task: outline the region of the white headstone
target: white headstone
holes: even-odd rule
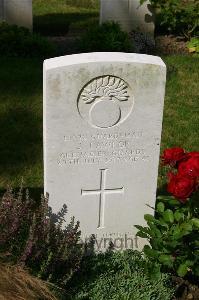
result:
[[[166,76],[166,66],[159,57],[135,54],[119,53],[88,53],[59,57],[44,61],[44,170],[45,192],[49,193],[50,199],[50,205],[57,212],[65,202],[68,207],[69,216],[74,216],[79,221],[83,239],[93,234],[97,237],[97,247],[102,251],[107,245],[110,238],[117,248],[137,247],[142,248],[142,239],[137,242],[134,238],[136,230],[132,225],[139,224],[144,224],[144,214],[152,212],[146,204],[155,205],[163,108]]]
[[[4,20],[5,21],[9,24],[14,24],[16,25],[25,27],[31,30],[32,30],[33,17],[32,14],[32,0],[0,0],[0,10],[2,13],[0,12],[0,19]]]
[[[149,0],[142,5],[140,5],[140,0],[101,0],[100,22],[103,23],[107,21],[114,21],[120,23],[122,29],[129,32],[133,30],[148,34],[150,36],[154,37],[154,29],[155,27],[154,22],[154,18]]]

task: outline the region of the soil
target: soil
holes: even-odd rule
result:
[[[176,290],[174,299],[172,300],[199,300],[199,287],[198,283],[192,283],[187,280],[185,280],[181,278],[177,277],[173,277],[173,281],[176,286]]]
[[[149,49],[149,51],[144,51],[144,53],[148,52],[152,52],[152,54],[165,55],[172,54],[179,54],[184,55],[189,53],[187,46],[187,42],[185,38],[180,36],[166,35],[162,36],[157,36],[155,39],[155,53]],[[46,38],[51,41],[57,46],[59,55],[65,55],[69,54],[78,53],[79,52],[77,47],[76,40],[81,37],[82,31],[81,33],[75,32],[69,32],[67,35],[63,36],[50,36]],[[141,53],[143,52],[142,50]]]
[[[158,52],[159,52],[163,54],[188,54],[189,52],[187,46],[187,42],[184,37],[178,36],[168,35],[164,35],[166,36],[157,36],[155,40],[157,53]]]

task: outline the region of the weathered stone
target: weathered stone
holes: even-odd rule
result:
[[[45,192],[49,193],[51,206],[56,212],[65,203],[67,203],[69,216],[74,216],[79,221],[83,240],[94,233],[97,240],[96,247],[100,250],[107,248],[110,238],[117,248],[137,247],[142,248],[142,240],[135,240],[136,229],[132,226],[136,224],[144,225],[144,214],[152,212],[146,204],[151,206],[155,205],[162,120],[166,74],[166,67],[159,57],[143,55],[122,53],[88,53],[55,58],[44,61],[44,146]]]

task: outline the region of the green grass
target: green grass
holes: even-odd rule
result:
[[[47,35],[62,35],[67,34],[69,30],[81,32],[93,24],[98,24],[99,20],[99,0],[33,0],[34,31]]]
[[[163,59],[168,67],[167,84],[165,104],[163,128],[162,139],[162,149],[166,147],[181,146],[185,147],[188,150],[199,150],[199,138],[198,140],[199,132],[199,92],[198,88],[199,76],[198,70],[199,66],[199,58],[180,56],[168,56]]]
[[[0,97],[0,134],[1,138],[0,149],[0,189],[4,189],[8,183],[12,183],[14,187],[19,185],[22,175],[26,186],[30,188],[37,189],[43,187],[43,169],[42,130],[42,62],[37,60],[25,59],[17,59],[0,59],[0,88],[1,92]],[[181,146],[188,150],[199,150],[199,121],[198,88],[199,76],[198,72],[199,64],[199,58],[188,57],[184,56],[168,56],[163,58],[167,65],[168,69],[167,88],[165,102],[162,142],[161,148],[176,146]]]
[[[0,59],[1,64],[0,75],[0,88],[1,92],[0,97],[0,134],[1,138],[0,149],[0,188],[5,188],[8,183],[12,182],[14,186],[19,185],[22,175],[28,186],[37,188],[43,186],[42,153],[42,64],[40,61],[29,59],[12,59]]]

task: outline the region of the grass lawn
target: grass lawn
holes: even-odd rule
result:
[[[93,24],[99,22],[99,0],[33,0],[34,31],[39,32],[46,35],[62,35],[67,34],[69,30],[72,31],[80,31],[84,30]]]
[[[7,184],[11,183],[18,187],[22,176],[26,186],[34,190],[39,190],[43,187],[42,144],[42,62],[37,60],[16,58],[18,59],[0,59],[1,68],[0,71],[0,133],[1,137],[0,150],[0,190],[4,189]],[[197,58],[182,56],[168,56],[163,58],[167,65],[168,69],[167,86],[165,102],[162,142],[161,148],[176,146],[182,146],[189,150],[199,150],[199,121],[198,88],[199,76],[198,72],[199,66],[199,59]]]

